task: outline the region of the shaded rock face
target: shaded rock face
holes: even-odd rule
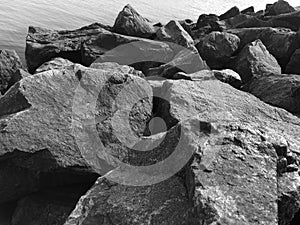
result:
[[[18,76],[15,75],[16,71],[19,69],[23,68],[20,58],[14,50],[0,50],[0,93],[4,94],[4,92],[8,90],[12,85],[18,81],[19,81]]]
[[[297,33],[292,31],[288,29],[272,28],[268,28],[260,34],[258,38],[262,41],[268,50],[277,60],[280,65],[284,71],[291,57],[295,50],[299,47],[299,43]]]
[[[44,72],[50,70],[59,69],[63,69],[63,68],[72,66],[74,63],[66,59],[64,59],[59,57],[47,62],[46,62],[40,66],[40,67],[36,69],[35,73],[39,73]]]
[[[165,41],[173,43],[175,43],[188,49],[194,49],[194,42],[190,35],[188,34],[180,24],[179,22],[173,20],[169,22],[169,23],[162,27],[156,32],[157,38],[160,41]]]
[[[217,15],[213,14],[201,14],[198,19],[197,22],[197,23],[196,27],[199,28],[207,26],[209,26],[213,23],[219,21],[219,17]]]
[[[155,35],[155,30],[154,28],[149,21],[138,13],[132,6],[128,4],[123,9],[119,14],[112,29],[115,32],[121,34],[132,36],[147,38],[149,38]]]
[[[144,131],[148,119],[151,115],[152,105],[152,99],[151,88],[144,79],[127,73],[98,70],[75,65],[73,69],[57,70],[52,70],[25,78],[11,88],[0,100],[0,156],[1,160],[0,183],[3,184],[0,193],[1,202],[14,199],[36,190],[42,185],[61,185],[71,183],[90,181],[89,176],[94,177],[94,172],[85,161],[79,148],[78,141],[75,137],[75,128],[72,123],[73,107],[73,101],[77,88],[81,87],[89,93],[100,91],[93,84],[103,86],[98,99],[97,115],[101,118],[107,118],[96,126],[98,131],[108,147],[112,145],[117,146],[121,156],[126,158],[126,147],[123,153],[119,142],[106,138],[111,137],[112,130],[105,125],[111,118],[115,105],[112,105],[113,100],[120,89],[127,85],[134,85],[135,89],[126,93],[132,93],[131,97],[125,97],[124,104],[132,97],[137,101],[135,91],[144,90],[149,97],[138,103],[129,116],[123,113],[124,120],[129,119],[134,135],[141,135]],[[103,163],[102,171],[97,171],[101,174],[112,168]],[[89,101],[82,100],[80,104],[88,109]],[[52,180],[47,176],[57,176],[57,180]],[[92,155],[97,153],[90,151]]]
[[[278,15],[288,13],[294,12],[295,10],[288,2],[283,0],[280,0],[274,3],[275,4],[267,5],[265,12],[265,15]]]
[[[85,65],[89,65],[94,62],[115,62],[121,65],[132,65],[136,63],[141,63],[136,66],[133,66],[137,69],[144,68],[148,66],[151,67],[151,63],[146,62],[157,62],[161,63],[168,62],[173,58],[174,54],[173,49],[166,43],[145,39],[127,36],[116,34],[109,32],[103,32],[95,37],[87,41],[83,44],[82,53],[83,61]]]
[[[233,7],[223,14],[219,16],[219,19],[222,20],[228,19],[232,17],[236,16],[240,14],[240,10],[235,6],[236,7]]]
[[[85,194],[86,190],[90,188],[90,185],[82,185],[84,186],[65,187],[61,187],[42,191],[21,199],[19,201],[12,218],[12,225],[62,225],[66,220],[68,216],[72,211],[77,202],[82,195]]]
[[[271,73],[275,73],[279,74],[281,73],[281,69],[275,58],[271,55],[263,44],[259,39],[249,44],[244,47],[237,57],[235,69],[237,73],[241,76],[243,82],[245,83],[249,82],[252,78],[257,77],[263,76]]]
[[[282,27],[286,27],[291,29],[294,31],[298,31],[300,26],[299,21],[300,23],[300,12],[299,10],[294,12],[282,14],[281,15],[266,17],[275,25],[281,25],[281,28]],[[284,26],[282,26],[283,23]]]
[[[241,11],[241,14],[251,14],[255,13],[254,7],[252,6],[249,7]]]
[[[209,34],[196,46],[201,56],[207,63],[210,68],[214,69],[218,69],[223,68],[224,65],[230,61],[230,57],[235,53],[239,46],[240,40],[237,36],[229,33],[223,32],[213,32]]]
[[[300,49],[297,49],[293,54],[291,57],[291,58],[288,64],[285,72],[288,74],[300,74]]]
[[[188,74],[197,72],[198,71],[205,70],[209,69],[205,61],[203,61],[199,54],[185,49],[181,51],[175,56],[173,60],[166,64],[164,64],[158,67],[149,69],[147,76],[159,76],[170,79],[173,79],[175,74],[178,72],[183,72]]]
[[[26,40],[26,48],[25,55],[29,73],[34,73],[35,70],[44,63],[49,61],[57,57],[61,57],[69,60],[75,63],[82,63],[81,54],[81,42],[87,40],[92,37],[96,36],[100,33],[104,32],[105,28],[109,29],[108,27],[101,24],[96,23],[76,30],[70,31],[64,30],[60,31],[45,29],[37,27],[29,27],[28,34]]]
[[[300,114],[300,79],[299,75],[283,74],[282,75],[278,74],[271,74],[273,75],[265,76],[261,77],[252,81],[247,89],[248,89],[250,93],[256,96],[262,100],[272,105],[283,108],[291,112],[296,114]]]

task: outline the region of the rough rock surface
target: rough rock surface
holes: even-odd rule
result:
[[[289,62],[286,68],[286,71],[284,71],[288,74],[300,74],[300,49],[297,49],[293,54],[291,57]]]
[[[46,62],[40,66],[40,67],[36,69],[35,73],[39,73],[44,72],[49,70],[58,69],[63,69],[63,68],[72,66],[74,63],[66,59],[58,57],[48,62]]]
[[[211,76],[197,81],[161,81],[161,97],[169,101],[170,105],[161,105],[157,115],[164,117],[161,113],[168,113],[178,121],[191,121],[191,124],[200,123],[200,131],[192,129],[186,131],[198,145],[194,159],[177,175],[159,184],[143,187],[126,187],[112,183],[104,178],[100,178],[95,185],[79,202],[65,224],[70,225],[74,224],[87,225],[96,223],[109,224],[240,224],[274,224],[278,223],[277,192],[278,173],[277,166],[281,152],[284,148],[289,153],[299,153],[299,141],[298,133],[300,126],[300,120],[286,111],[269,106],[249,94],[237,90],[215,79]],[[176,146],[176,130],[184,123],[181,122],[167,132],[172,141]],[[290,219],[294,216],[293,212],[284,219]],[[279,207],[287,203],[284,199]],[[169,151],[172,145],[165,149]],[[198,116],[195,120],[194,116]]]
[[[268,76],[264,76],[253,80],[247,88],[248,91],[262,100],[272,105],[283,108],[291,112],[296,114],[300,114],[300,75],[284,74],[273,74]]]
[[[25,55],[29,73],[34,73],[35,70],[44,63],[49,61],[57,57],[61,57],[69,60],[75,63],[82,63],[81,54],[81,47],[82,41],[87,40],[92,37],[96,36],[105,31],[105,30],[110,28],[101,24],[96,23],[76,30],[69,31],[67,30],[56,31],[58,30],[52,30],[36,27],[29,27],[28,34],[26,40],[26,48]]]
[[[263,76],[267,74],[274,73],[279,74],[281,73],[281,69],[276,59],[271,55],[263,44],[259,39],[249,44],[244,47],[237,57],[235,69],[237,73],[241,76],[243,82],[245,83],[249,82],[252,78],[257,77]]]
[[[132,36],[147,38],[149,38],[155,35],[155,29],[149,21],[149,20],[140,15],[132,6],[128,4],[123,9],[119,14],[115,21],[115,23],[112,29],[115,32],[121,34]]]
[[[23,67],[19,57],[15,51],[13,50],[0,50],[0,93],[4,94],[4,92],[10,88],[14,83],[18,81],[14,75],[17,70],[22,68]]]
[[[281,0],[279,0],[273,4],[269,5],[267,5],[265,15],[278,15],[288,13],[294,12],[295,11],[294,7],[292,7],[287,1]]]
[[[136,70],[132,67],[125,65],[120,65],[116,63],[112,62],[99,63],[95,62],[97,63],[92,63],[90,66],[90,68],[100,69],[102,70],[114,72],[118,72],[118,71],[123,73],[126,74],[126,73],[136,75],[140,77],[144,77],[144,74],[140,71]]]
[[[61,182],[84,182],[84,176],[89,177],[86,173],[94,172],[82,156],[92,157],[96,153],[92,150],[80,151],[80,132],[72,121],[72,117],[76,122],[77,114],[82,112],[74,110],[74,104],[89,111],[85,113],[86,119],[92,112],[90,101],[84,99],[85,93],[96,93],[100,91],[96,85],[102,86],[97,103],[97,114],[101,120],[97,123],[97,130],[108,148],[117,147],[118,151],[112,150],[115,155],[126,158],[128,152],[124,146],[113,138],[111,129],[104,124],[110,121],[114,111],[114,107],[119,107],[113,101],[119,91],[127,85],[133,89],[126,91],[125,99],[119,104],[131,104],[133,100],[137,104],[132,110],[132,114],[128,115],[124,112],[119,118],[119,128],[128,135],[128,131],[125,128],[129,119],[134,137],[144,132],[147,120],[151,117],[152,103],[152,97],[151,88],[145,80],[136,76],[125,73],[100,70],[75,65],[73,69],[55,70],[48,71],[25,78],[15,85],[0,100],[0,156],[1,160],[0,179],[2,186],[0,190],[0,201],[12,200],[38,189],[43,173],[47,178],[47,173],[62,174]],[[111,167],[103,163],[102,172],[107,172]],[[139,100],[139,93],[144,93],[143,99]],[[82,102],[74,101],[75,95],[77,100]],[[76,95],[82,96],[83,100]],[[81,175],[76,178],[76,174]],[[47,179],[43,180],[47,183]]]
[[[175,43],[188,49],[194,49],[194,42],[192,38],[184,29],[180,24],[179,22],[172,20],[167,24],[159,29],[158,30],[156,34],[159,41],[163,41]]]
[[[234,54],[239,47],[240,39],[235,35],[229,33],[223,32],[212,32],[205,37],[203,41],[202,41],[196,46],[201,56],[207,63],[210,68],[214,69],[218,69],[223,68],[224,65],[230,61],[230,57]]]
[[[233,7],[223,14],[219,16],[219,19],[222,20],[228,19],[232,17],[236,16],[240,14],[240,10],[235,6],[236,7]]]
[[[217,70],[212,71],[214,72],[214,76],[219,80],[225,83],[227,83],[234,87],[239,89],[242,85],[242,81],[240,75],[234,71],[229,69],[219,71]]]
[[[289,13],[287,13],[275,16],[266,17],[266,19],[268,19],[274,24],[284,24],[284,28],[285,27],[292,29],[294,31],[298,31],[298,30],[300,26],[300,12],[298,9],[297,11]]]

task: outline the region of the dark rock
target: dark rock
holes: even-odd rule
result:
[[[234,27],[235,28],[243,28],[260,27],[266,27],[273,26],[273,24],[268,21],[265,21],[253,16],[250,17],[245,20],[241,22],[236,24]]]
[[[26,49],[25,53],[28,71],[33,74],[36,69],[44,63],[49,61],[57,57],[61,57],[69,60],[75,63],[82,63],[81,54],[81,47],[82,41],[88,40],[89,38],[100,35],[99,33],[105,32],[108,27],[98,23],[97,23],[75,30],[70,31],[64,30],[60,31],[45,29],[37,27],[29,27],[28,34],[26,40]]]
[[[237,36],[229,33],[223,32],[212,32],[205,37],[203,41],[198,44],[196,46],[201,56],[207,63],[210,68],[215,69],[219,69],[224,67],[224,65],[230,61],[230,57],[235,53],[239,46],[240,40]]]
[[[159,67],[149,69],[147,76],[159,76],[170,79],[173,79],[174,75],[178,72],[184,72],[188,74],[197,72],[197,71],[210,69],[202,59],[198,53],[190,51],[190,50],[185,49],[181,51],[174,57],[174,59],[173,60],[166,64],[164,64]]]
[[[212,71],[214,72],[214,76],[219,80],[225,83],[227,83],[234,87],[238,89],[242,86],[242,81],[240,75],[235,72],[234,71],[229,69],[219,71],[217,70]]]
[[[241,11],[241,14],[251,14],[255,13],[254,7],[252,6],[250,7],[249,7]]]
[[[0,93],[4,94],[14,83],[18,81],[14,75],[17,70],[22,68],[23,67],[19,57],[17,54],[14,50],[0,50]]]
[[[119,14],[116,20],[112,30],[117,33],[126,35],[131,36],[141,37],[148,38],[152,37],[155,33],[155,29],[154,28],[147,19],[141,16],[132,6],[128,4],[123,9]]]
[[[179,23],[188,34],[191,35],[192,31],[193,28],[197,26],[196,25],[192,20],[188,19],[184,20],[177,21],[179,22]]]
[[[297,33],[292,31],[288,29],[278,28],[268,28],[261,33],[258,38],[261,40],[271,54],[276,58],[282,69],[284,71],[291,57],[294,52],[299,46],[300,45],[298,39]]]
[[[178,45],[182,46],[188,49],[194,49],[194,42],[192,38],[184,29],[180,24],[179,22],[172,20],[166,25],[162,27],[156,32],[157,40],[162,41],[174,43]]]
[[[169,62],[173,58],[175,53],[167,43],[146,39],[132,37],[116,34],[109,32],[105,32],[87,41],[83,45],[83,61],[85,65],[89,65],[94,62],[115,62],[121,65],[131,65],[138,70],[142,69],[146,70],[146,67],[153,67],[152,62],[160,64]],[[181,47],[176,45],[176,48]]]
[[[198,19],[197,22],[196,26],[197,28],[201,28],[207,26],[211,26],[211,22],[212,23],[219,21],[219,19],[217,15],[213,14],[201,14]]]
[[[19,201],[16,209],[13,215],[12,221],[12,225],[61,225],[65,222],[69,215],[72,211],[80,197],[83,195],[90,186],[86,185],[82,187],[62,187],[54,189],[46,190],[39,192],[27,197],[23,198]]]
[[[260,40],[257,40],[245,46],[242,51],[238,55],[236,61],[236,65],[235,69],[237,73],[241,76],[243,82],[246,83],[255,77],[265,76],[265,75],[273,73],[279,74],[281,73],[281,69],[276,59],[269,52],[264,45]]]
[[[269,4],[266,6],[265,15],[278,15],[288,13],[294,12],[295,10],[287,1],[281,0],[279,0],[273,4]]]
[[[255,17],[250,15],[240,14],[239,15],[229,18],[225,20],[224,20],[227,26],[227,27],[231,28],[235,28],[235,27],[240,25],[241,24],[250,20]]]
[[[292,220],[294,216],[298,211],[300,208],[300,196],[299,189],[300,187],[299,176],[296,171],[292,173],[286,173],[278,178],[279,180],[278,184],[279,202],[278,214],[279,220],[278,224],[281,225],[289,225]]]
[[[300,75],[275,74],[271,74],[273,75],[265,76],[261,77],[252,81],[247,89],[250,90],[248,91],[262,100],[272,105],[283,108],[293,113],[300,114]]]
[[[281,24],[284,24],[283,28],[284,27],[289,28],[293,30],[294,31],[298,31],[300,26],[300,11],[294,11],[296,12],[287,13],[275,16],[266,16],[265,18],[270,20],[274,25],[278,24],[277,26]]]
[[[222,20],[228,19],[232,17],[234,17],[240,14],[240,10],[235,6],[236,7],[233,7],[223,14],[219,16],[219,19]]]
[[[44,72],[50,70],[59,69],[57,70],[62,69],[66,67],[70,67],[70,66],[74,65],[74,63],[66,59],[58,57],[48,62],[46,62],[40,66],[40,67],[36,69],[35,73],[39,73]]]
[[[286,68],[286,71],[284,71],[288,74],[300,74],[300,49],[297,49],[293,54],[291,57],[291,58]]]
[[[119,119],[125,121],[123,125],[120,120],[118,124],[120,131],[117,137],[122,137],[121,131],[127,134],[123,137],[128,137],[127,118],[130,122],[132,136],[137,137],[143,134],[147,120],[151,117],[152,105],[152,95],[150,85],[143,79],[133,75],[122,73],[118,71],[114,72],[82,67],[76,64],[73,69],[53,70],[37,74],[23,79],[12,87],[0,100],[0,157],[1,161],[0,176],[0,201],[9,201],[37,190],[40,186],[59,185],[71,183],[83,183],[95,173],[93,166],[86,162],[86,159],[95,158],[95,152],[84,149],[84,151],[80,149],[81,126],[80,111],[76,112],[76,106],[88,111],[84,114],[86,119],[96,114],[106,120],[97,122],[97,132],[107,148],[112,149],[112,153],[121,158],[126,158],[129,150],[112,135],[115,130],[105,124],[110,122],[113,115],[123,109],[113,101],[125,85],[133,85],[132,90],[127,91],[125,98],[121,104],[129,105],[128,100],[133,100],[136,104],[129,116],[123,111]],[[85,99],[85,93],[96,94],[100,91],[96,109],[90,109],[90,102]],[[97,172],[102,175],[113,167],[103,161],[101,169]],[[141,103],[138,96],[143,93]],[[49,176],[56,177],[52,181]],[[98,85],[103,88],[99,90]],[[116,111],[114,107],[120,109]]]

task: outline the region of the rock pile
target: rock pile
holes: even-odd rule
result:
[[[173,20],[164,25],[155,25],[129,5],[120,12],[113,27],[97,23],[75,30],[56,31],[37,27],[29,27],[26,43],[27,70],[14,51],[0,50],[0,209],[9,205],[12,212],[6,217],[11,225],[134,225],[147,224],[160,225],[233,224],[248,225],[271,224],[288,225],[299,219],[300,201],[300,66],[300,40],[299,36],[300,12],[285,1],[280,0],[255,13],[254,6],[243,10],[233,7],[222,15],[202,14],[196,22],[189,20],[179,21]]]

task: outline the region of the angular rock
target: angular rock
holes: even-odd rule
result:
[[[39,192],[27,197],[23,198],[19,201],[12,218],[12,225],[41,225],[39,224],[48,225],[62,225],[66,220],[68,216],[72,211],[81,195],[85,194],[85,193],[89,186],[79,187],[62,187],[54,189],[46,190]]]
[[[287,1],[281,0],[279,0],[273,4],[269,5],[268,4],[265,11],[265,15],[270,15],[268,16],[274,15],[278,15],[288,13],[294,12],[295,10]]]
[[[253,16],[244,14],[239,14],[239,15],[229,18],[225,20],[224,20],[227,26],[227,27],[232,28],[234,28],[245,22],[246,22],[252,19],[253,18],[254,18]]]
[[[87,194],[81,198],[76,207],[64,225],[87,225],[100,224],[107,225],[112,224],[119,225],[123,225],[156,224],[189,224],[189,201],[184,184],[179,178],[174,177],[155,185],[141,187],[123,186],[109,181],[104,178],[100,178]]]
[[[280,206],[278,210],[279,210],[279,225],[283,225],[294,224],[292,223],[291,223],[293,218],[298,212],[300,208],[300,196],[299,189],[300,187],[299,174],[296,172],[292,173],[288,173],[283,175],[284,176],[279,177],[278,189]]]
[[[261,77],[252,81],[247,89],[250,93],[256,96],[262,100],[270,104],[278,107],[283,108],[291,112],[296,114],[300,114],[300,75],[275,74],[271,74],[273,75],[265,76]]]
[[[135,70],[134,68],[126,65],[120,65],[116,63],[111,62],[107,62],[105,63],[93,63],[90,65],[90,69],[91,68],[99,69],[111,72],[120,72],[126,74],[126,73],[135,75],[141,77],[145,77],[143,73],[140,71]]]
[[[157,37],[157,40],[162,41],[170,42],[179,45],[188,49],[194,49],[194,42],[192,38],[184,29],[180,24],[179,22],[172,20],[167,24],[159,29],[156,33]]]
[[[258,38],[261,40],[268,50],[277,60],[283,70],[284,71],[292,55],[297,48],[299,48],[299,43],[297,33],[292,31],[288,29],[278,28],[268,28],[261,33]]]
[[[44,72],[49,70],[60,69],[67,67],[69,67],[73,65],[74,63],[66,59],[58,57],[48,62],[46,62],[40,66],[40,67],[36,69],[35,73],[39,73]]]
[[[228,19],[232,17],[236,16],[240,14],[240,10],[235,6],[236,7],[233,7],[223,14],[219,16],[219,19],[222,20]]]
[[[300,49],[297,49],[293,54],[291,57],[289,62],[286,68],[286,71],[284,71],[288,74],[300,74]]]
[[[23,67],[20,59],[16,52],[13,50],[0,50],[0,93],[4,94],[4,92],[8,90],[14,83],[18,81],[14,75],[17,70],[22,68]]]
[[[273,25],[274,24],[269,21],[265,21],[259,18],[252,16],[247,16],[249,17],[239,23],[238,23],[233,26],[235,28],[243,28],[260,27],[272,27]],[[282,24],[278,25],[280,27],[281,25]]]
[[[75,30],[70,31],[66,30],[59,31],[46,29],[37,27],[29,27],[28,34],[26,40],[26,49],[25,53],[28,71],[33,74],[36,69],[44,63],[49,61],[57,57],[61,57],[69,60],[75,63],[82,63],[81,54],[81,47],[82,41],[88,40],[89,38],[100,35],[98,34],[104,32],[110,28],[104,25],[97,23]]]
[[[186,20],[182,20],[178,21],[179,23],[188,34],[191,35],[192,31],[193,28],[197,26],[196,25],[191,19],[184,19]]]
[[[240,39],[235,35],[229,33],[223,32],[212,32],[204,38],[205,39],[196,46],[201,56],[207,63],[210,68],[214,69],[218,69],[223,68],[224,65],[230,61],[230,57],[234,54],[239,47]]]
[[[228,69],[227,69],[219,71],[217,70],[212,71],[214,72],[214,76],[219,80],[225,83],[227,83],[234,87],[238,89],[242,86],[242,81],[240,75],[232,70]]]
[[[289,28],[293,30],[294,31],[298,31],[300,26],[300,11],[294,11],[296,12],[287,13],[275,16],[266,16],[265,18],[270,20],[273,24],[284,24],[283,28],[284,27]]]
[[[249,7],[241,11],[241,14],[251,14],[255,13],[254,7],[252,6]]]
[[[127,4],[119,14],[115,21],[114,25],[112,29],[114,32],[130,36],[134,36],[138,37],[149,38],[155,35],[155,29],[149,21],[149,20],[140,15],[131,5]]]
[[[243,82],[246,83],[255,77],[259,77],[264,76],[268,74],[274,73],[279,74],[281,73],[281,69],[276,59],[269,52],[264,45],[259,39],[245,46],[242,50],[238,55],[236,61],[235,71],[241,76]]]
[[[125,129],[129,119],[133,138],[143,134],[147,121],[151,117],[152,105],[152,94],[150,85],[143,79],[136,76],[119,72],[113,72],[83,67],[76,64],[73,69],[52,70],[37,74],[23,79],[12,87],[0,100],[0,156],[1,160],[0,177],[0,202],[12,200],[37,190],[42,185],[59,185],[71,183],[83,183],[87,180],[93,179],[95,171],[86,160],[95,157],[96,151],[80,148],[82,130],[76,125],[82,120],[79,108],[85,110],[84,117],[92,121],[95,114],[100,117],[97,123],[97,131],[106,148],[111,149],[114,154],[122,159],[127,157],[128,149],[114,137],[115,130],[108,125],[115,113],[122,111],[122,115],[118,117],[118,137],[128,137],[130,133]],[[96,109],[92,109],[87,94],[96,94],[100,91]],[[129,85],[132,89],[120,96],[126,99],[117,104],[114,100],[122,89]],[[137,104],[132,109],[131,114],[127,115],[122,108],[121,104],[131,105],[132,101]],[[113,167],[103,161],[101,169],[96,172],[103,174]],[[47,176],[53,176],[57,178],[51,181]],[[97,85],[104,88],[99,89]],[[123,136],[122,131],[127,134]],[[143,96],[139,97],[142,92]]]
[[[160,76],[169,79],[173,79],[174,75],[178,72],[183,72],[189,74],[194,73],[198,71],[205,70],[209,69],[205,61],[203,61],[199,54],[186,49],[184,49],[177,54],[172,61],[166,64],[164,64],[158,67],[149,69],[147,76]]]
[[[219,21],[219,19],[217,15],[213,14],[201,14],[198,19],[197,22],[196,28],[197,26],[197,28],[201,28],[207,26],[211,26],[212,23]]]
[[[141,68],[145,69],[147,65],[151,68],[152,64],[147,62],[161,63],[160,64],[169,62],[174,56],[174,52],[167,43],[145,39],[127,36],[116,34],[110,32],[106,32],[101,34],[95,38],[90,39],[83,44],[83,61],[85,65],[89,65],[94,62],[115,62],[121,65],[133,65],[136,69],[140,70],[139,66],[134,66],[134,64],[142,65]]]

